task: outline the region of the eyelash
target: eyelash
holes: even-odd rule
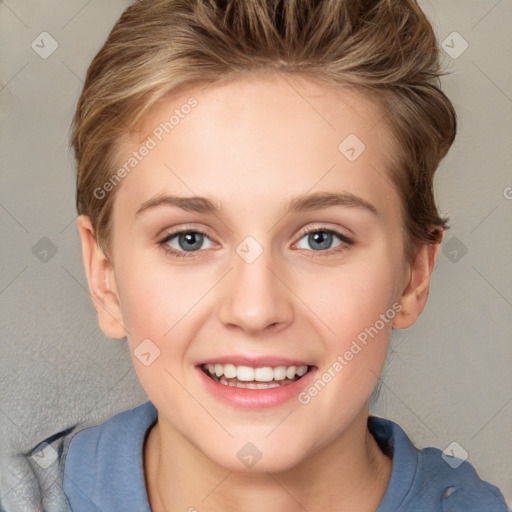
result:
[[[324,257],[332,255],[334,253],[340,253],[349,249],[354,243],[354,241],[345,235],[335,230],[327,228],[324,226],[316,226],[316,227],[304,230],[299,235],[299,240],[311,233],[321,232],[334,235],[343,243],[338,248],[321,251],[309,250],[314,253],[311,257]],[[168,242],[175,237],[181,234],[190,233],[195,233],[200,234],[208,238],[210,238],[206,232],[197,228],[191,229],[183,229],[169,234],[159,241],[158,240],[158,245],[163,248],[166,253],[179,258],[194,257],[198,251],[192,251],[188,252],[184,251],[178,251],[169,246]]]

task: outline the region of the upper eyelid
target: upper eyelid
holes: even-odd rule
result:
[[[322,224],[318,224],[320,225],[309,227],[311,228],[305,228],[300,230],[297,236],[301,237],[312,232],[322,231],[331,232],[338,234],[344,238],[352,240],[352,235],[344,234],[342,229],[338,228],[333,228]],[[348,228],[344,228],[348,230],[349,232]]]
[[[203,234],[211,239],[209,240],[215,241],[213,237],[208,233],[208,230],[202,228],[190,227],[183,227],[185,228],[180,228],[174,231],[171,231],[159,236],[159,240],[161,241],[172,238],[180,234],[187,233],[199,233]]]

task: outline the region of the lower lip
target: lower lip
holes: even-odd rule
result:
[[[199,373],[199,377],[208,391],[216,398],[237,407],[254,409],[274,407],[281,405],[297,397],[312,381],[316,372],[316,368],[313,368],[307,373],[299,379],[290,384],[284,385],[277,387],[265,389],[258,389],[240,388],[233,386],[229,386],[218,383],[205,374],[201,367],[195,367]]]

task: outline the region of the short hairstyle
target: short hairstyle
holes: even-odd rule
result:
[[[110,249],[112,207],[118,186],[99,199],[94,192],[102,187],[116,171],[116,142],[135,128],[149,108],[169,94],[193,85],[223,83],[259,73],[274,72],[306,77],[336,88],[352,87],[377,100],[394,142],[388,174],[401,199],[405,255],[408,260],[420,244],[440,241],[448,219],[440,217],[435,202],[433,186],[434,173],[454,141],[457,123],[455,109],[440,87],[440,52],[433,29],[416,0],[138,0],[124,11],[89,67],[73,120],[71,141],[78,165],[76,196],[77,211],[90,217],[98,244],[108,257]]]

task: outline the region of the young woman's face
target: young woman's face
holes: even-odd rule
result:
[[[114,204],[112,250],[115,284],[135,368],[145,391],[159,411],[160,428],[184,437],[196,450],[223,466],[240,472],[252,456],[257,470],[289,469],[345,433],[357,418],[366,418],[368,401],[385,360],[390,334],[407,273],[403,255],[402,220],[398,195],[390,184],[384,158],[392,151],[382,111],[352,89],[338,93],[309,81],[271,76],[242,80],[218,87],[198,88],[170,98],[149,113],[143,131],[119,146],[119,167],[138,152],[137,164],[121,184]],[[205,373],[207,367],[227,374],[218,383]],[[310,370],[296,381],[302,366]],[[174,115],[171,129],[165,124]],[[143,144],[151,149],[138,151]]]

